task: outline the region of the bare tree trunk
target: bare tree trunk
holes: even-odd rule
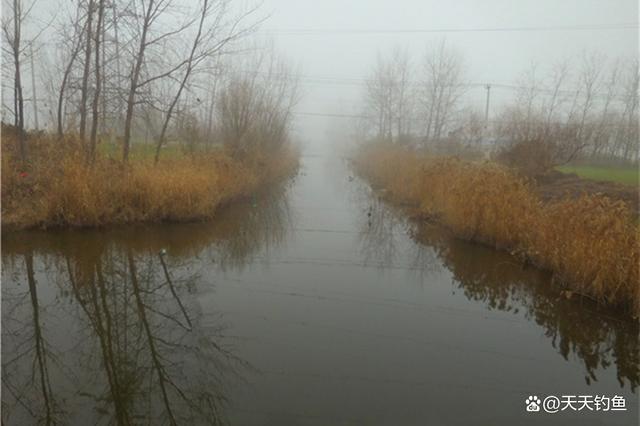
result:
[[[25,257],[27,279],[33,315],[35,348],[36,357],[40,379],[40,383],[45,410],[45,425],[55,424],[53,416],[53,396],[50,381],[47,362],[46,347],[42,333],[42,328],[39,314],[41,310],[39,303],[37,292],[37,285],[34,272],[33,259],[33,253],[27,253]]]
[[[552,94],[547,109],[548,109],[544,125],[543,142],[547,142],[551,131],[552,123],[555,113],[561,102],[560,93],[568,72],[566,63],[560,63],[555,68],[553,78]]]
[[[32,91],[31,93],[33,109],[34,117],[34,127],[37,132],[39,129],[38,117],[37,98],[36,85],[35,72],[34,59],[33,46],[33,42],[29,44],[30,53],[31,71],[31,75]]]
[[[208,114],[207,121],[207,138],[211,144],[211,139],[213,135],[213,131],[214,115],[218,94],[219,77],[221,73],[220,54],[218,53],[215,60],[213,76],[213,85],[212,92],[210,96],[210,101]]]
[[[99,0],[98,11],[98,15],[95,34],[95,89],[92,107],[92,121],[90,141],[90,145],[88,155],[88,162],[93,163],[95,159],[96,144],[98,123],[98,107],[101,89],[101,85],[100,58],[101,53],[100,46],[101,27],[103,23],[104,9],[104,0]]]
[[[115,85],[119,92],[121,85],[121,73],[120,48],[117,18],[116,3],[114,2],[112,6],[113,8],[113,16],[114,38],[115,47],[116,73]],[[123,106],[122,97],[118,92],[117,97],[117,109],[115,121],[115,126],[118,130],[118,134],[122,123],[122,114]]]
[[[140,42],[134,67],[131,76],[131,81],[127,101],[127,107],[125,119],[123,142],[123,162],[128,162],[131,134],[131,128],[136,92],[138,88],[138,83],[142,66],[144,59],[144,55],[147,44],[147,36],[149,27],[151,23],[151,19],[153,11],[154,0],[149,0],[148,6],[144,18]]]
[[[207,16],[209,7],[208,0],[203,0],[202,10],[197,33],[192,46],[184,75],[177,92],[171,103],[166,115],[161,132],[156,145],[154,163],[157,164],[159,160],[160,151],[164,142],[168,125],[171,119],[173,111],[186,85],[192,71],[195,54],[201,40],[202,32],[204,23]]]
[[[13,4],[14,18],[14,37],[12,45],[12,50],[14,62],[14,102],[15,124],[18,134],[19,150],[23,167],[26,167],[27,160],[26,139],[24,128],[24,103],[21,76],[20,48],[21,38],[21,26],[22,22],[21,3],[19,0],[14,0]]]
[[[102,63],[103,71],[101,74],[101,90],[106,92],[106,28],[107,26],[105,22],[106,18],[104,15],[104,5],[102,5],[102,18],[101,22],[102,32],[101,31],[102,39],[102,53],[101,51],[102,59]],[[102,95],[101,127],[101,134],[106,134],[107,120],[107,98],[106,93]]]
[[[88,4],[87,19],[87,34],[85,48],[85,57],[81,91],[80,114],[80,126],[79,133],[81,142],[84,143],[86,130],[87,105],[88,89],[88,82],[90,70],[92,35],[92,23],[94,4],[94,0],[89,0]]]
[[[63,78],[59,92],[57,110],[57,130],[59,139],[63,137],[63,119],[64,113],[63,109],[64,95],[73,65],[79,53],[82,42],[82,38],[85,30],[84,25],[79,34],[77,34],[77,38],[73,46],[70,59],[64,71]],[[77,29],[78,22],[79,18],[75,23]]]
[[[154,338],[146,314],[146,310],[141,295],[141,290],[138,282],[134,259],[131,251],[128,251],[129,270],[131,275],[131,282],[133,291],[138,309],[139,319],[142,325],[146,335],[153,366],[158,376],[158,381],[170,425],[176,425],[177,423],[171,408],[167,386],[168,380],[161,363],[161,359],[156,347]]]
[[[213,130],[213,117],[215,106],[217,91],[218,81],[217,70],[214,74],[214,81],[210,101],[209,109],[207,119],[207,139],[211,142],[210,140],[212,136]]]

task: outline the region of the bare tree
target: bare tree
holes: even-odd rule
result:
[[[615,101],[620,73],[620,65],[619,61],[615,61],[609,70],[608,77],[604,83],[605,90],[601,109],[599,113],[600,118],[596,120],[592,138],[591,156],[595,156],[599,155],[606,145],[610,142],[612,126],[611,127],[613,117],[612,108]]]
[[[237,70],[231,72],[221,91],[217,106],[217,126],[220,137],[235,156],[244,157],[253,153],[276,152],[283,143],[287,141],[289,127],[292,119],[292,110],[298,100],[297,79],[288,64],[275,56],[272,52],[263,52],[250,61],[252,72],[246,73]]]
[[[14,0],[6,5],[9,9],[2,20],[2,30],[6,40],[7,47],[3,49],[12,57],[13,65],[14,87],[13,85],[14,103],[13,111],[14,115],[14,124],[17,130],[20,156],[23,163],[23,167],[26,166],[27,156],[26,137],[24,133],[24,101],[21,68],[21,57],[24,51],[24,45],[22,37],[22,28],[24,23],[35,4],[35,1],[30,5],[26,7],[21,0]]]
[[[543,104],[542,110],[547,112],[544,127],[544,132],[543,139],[546,140],[550,135],[554,120],[565,99],[564,98],[562,92],[563,87],[568,77],[568,66],[567,62],[563,62],[556,64],[549,78],[551,90],[551,95],[547,102]]]
[[[92,120],[89,149],[88,154],[88,161],[92,163],[95,159],[96,144],[98,123],[98,108],[101,91],[101,82],[102,84],[100,58],[101,54],[100,45],[100,38],[103,33],[102,28],[104,20],[104,12],[105,0],[99,0],[98,7],[98,12],[95,35],[95,66],[94,70],[95,74],[95,88],[92,106]]]
[[[411,121],[413,114],[413,92],[411,89],[411,66],[409,56],[406,49],[395,48],[393,52],[392,57],[392,68],[394,77],[394,88],[395,94],[392,108],[396,127],[396,134],[399,140],[400,140],[410,132]]]
[[[215,108],[217,99],[220,76],[222,69],[220,58],[220,53],[217,54],[215,60],[210,68],[210,73],[213,84],[207,85],[209,89],[208,92],[209,102],[206,113],[206,134],[207,138],[211,138],[213,130]]]
[[[80,126],[79,133],[81,141],[84,143],[86,130],[87,104],[88,96],[88,86],[90,71],[92,41],[92,25],[94,10],[94,0],[88,0],[87,6],[86,31],[84,57],[83,71],[81,91],[80,110]]]
[[[253,30],[253,26],[243,30],[237,30],[237,27],[243,18],[249,15],[252,11],[247,13],[240,18],[236,20],[229,33],[220,39],[216,39],[217,33],[221,26],[225,13],[226,3],[207,0],[202,0],[200,15],[198,22],[197,32],[195,36],[187,57],[184,71],[176,92],[170,103],[164,119],[161,131],[157,140],[154,160],[157,165],[159,158],[161,149],[165,141],[167,130],[175,108],[188,84],[190,78],[198,66],[206,59],[216,55],[228,44]],[[207,22],[207,19],[213,14],[213,22]]]
[[[131,135],[131,128],[136,98],[137,91],[139,87],[139,81],[145,54],[147,48],[150,43],[147,40],[149,29],[158,16],[166,7],[161,0],[159,5],[154,5],[154,0],[148,0],[145,8],[144,0],[141,4],[143,9],[139,44],[134,56],[133,66],[130,76],[130,82],[127,100],[127,105],[124,128],[123,147],[123,162],[128,161]]]
[[[597,93],[601,86],[601,77],[603,69],[604,58],[598,54],[592,54],[584,57],[582,70],[579,78],[578,89],[575,94],[581,98],[578,104],[577,112],[572,110],[572,118],[576,120],[578,124],[578,139],[586,141],[587,137],[586,133],[588,130],[586,127],[587,122],[594,107]]]
[[[369,113],[372,117],[377,127],[377,137],[381,140],[392,141],[392,110],[393,84],[393,77],[389,65],[379,53],[371,76],[367,81],[365,102]]]
[[[540,113],[537,107],[541,92],[541,82],[538,76],[538,64],[532,63],[528,69],[522,74],[518,80],[518,88],[516,93],[515,104],[511,112],[518,117],[512,124],[516,124],[514,131],[517,127],[517,134],[516,141],[538,139],[542,137],[540,134],[544,127],[540,125],[541,118]]]
[[[603,71],[604,58],[596,53],[583,56],[582,68],[579,74],[574,97],[563,133],[565,137],[556,141],[555,164],[565,164],[571,162],[591,144],[594,126],[591,120],[596,103],[597,95],[602,83],[601,78]]]
[[[611,156],[631,160],[637,156],[637,131],[638,125],[637,108],[639,76],[637,62],[622,70],[620,59],[608,63],[601,54],[594,53],[584,56],[580,67],[574,78],[572,90],[564,89],[571,76],[567,63],[556,66],[548,76],[546,87],[530,71],[522,84],[514,102],[504,109],[496,126],[497,134],[504,141],[502,149],[503,158],[510,164],[533,170],[537,173],[546,171],[551,167],[568,163],[584,156],[600,157],[605,153]]]
[[[199,10],[197,16],[187,16],[183,19],[173,18],[172,22],[180,22],[177,26],[167,28],[167,23],[162,21],[163,16],[168,15],[173,11],[183,11],[183,7],[177,7],[172,0],[144,0],[139,3],[133,3],[133,9],[129,13],[136,18],[133,23],[133,31],[137,38],[136,47],[133,52],[129,87],[127,98],[123,142],[123,162],[128,161],[131,139],[133,118],[135,106],[145,100],[139,98],[143,91],[146,98],[152,98],[150,87],[155,83],[165,79],[176,79],[175,74],[182,72],[183,77],[178,82],[177,96],[172,97],[171,113],[167,114],[169,120],[194,68],[201,60],[214,53],[230,41],[250,31],[239,27],[255,8],[228,24],[223,22],[227,9],[227,0],[208,1]],[[179,38],[194,22],[199,22],[199,32],[187,56],[173,55],[170,62],[167,56],[167,47],[171,41]],[[208,45],[201,51],[204,39],[217,42],[217,46]],[[214,16],[210,26],[203,20],[208,16]],[[158,48],[152,61],[149,57],[154,47]],[[225,30],[229,32],[221,35]],[[157,31],[162,28],[162,32]]]
[[[477,149],[482,141],[485,130],[485,120],[484,115],[480,110],[470,108],[463,112],[461,122],[460,130],[461,142],[464,144],[465,148],[473,148]]]
[[[63,119],[63,105],[66,91],[74,64],[77,57],[81,50],[83,39],[86,29],[86,21],[82,25],[80,24],[81,18],[80,14],[81,12],[80,4],[77,5],[75,18],[72,23],[73,29],[73,34],[69,37],[71,41],[71,48],[69,57],[64,69],[61,83],[58,91],[57,112],[57,127],[58,137],[62,139],[64,126]]]
[[[463,64],[461,56],[454,50],[447,46],[446,41],[442,40],[436,47],[430,47],[425,56],[421,80],[422,90],[420,97],[425,119],[425,140],[440,139],[449,125],[464,92],[463,75]]]
[[[622,94],[624,108],[621,116],[622,126],[622,136],[619,143],[616,144],[614,151],[622,151],[623,158],[638,160],[639,156],[638,143],[640,134],[639,129],[640,74],[638,58],[626,62],[622,88]]]
[[[378,139],[390,141],[401,138],[409,133],[413,106],[413,94],[411,90],[411,67],[407,50],[396,47],[388,58],[379,54],[371,76],[367,81],[365,96],[365,101],[367,112],[371,117],[377,128]]]

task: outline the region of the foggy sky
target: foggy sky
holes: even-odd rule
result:
[[[272,42],[278,52],[288,59],[301,73],[302,98],[297,108],[298,113],[325,114],[362,114],[361,100],[364,92],[364,79],[368,78],[377,56],[398,47],[408,50],[414,66],[418,70],[427,46],[445,38],[447,43],[457,49],[464,59],[467,82],[516,84],[522,73],[536,63],[542,75],[555,63],[564,58],[579,60],[584,53],[601,52],[609,58],[638,56],[638,29],[626,29],[527,31],[405,32],[413,30],[524,28],[580,26],[611,26],[638,22],[638,2],[633,0],[316,0],[264,0],[258,15],[267,17],[256,37]],[[295,121],[297,138],[302,141],[324,142],[327,138],[326,132],[333,132],[348,119],[298,114]],[[59,6],[58,1],[38,0],[37,25],[46,22]],[[491,93],[491,111],[495,111],[514,94],[513,90],[495,88]],[[480,86],[468,90],[466,101],[484,109],[485,90]],[[31,125],[30,108],[27,104],[26,111],[27,125]],[[247,6],[255,2],[231,2]],[[26,93],[30,92],[29,81],[25,81]]]
[[[298,66],[303,76],[301,83],[304,96],[298,107],[298,111],[347,114],[360,112],[359,102],[365,88],[360,84],[342,79],[367,79],[378,52],[388,52],[395,46],[408,49],[415,66],[421,60],[428,44],[446,38],[447,43],[456,47],[464,57],[468,82],[515,83],[524,71],[535,62],[542,73],[562,58],[574,58],[578,62],[584,53],[598,51],[612,58],[619,56],[634,57],[638,56],[638,30],[595,30],[411,33],[359,33],[330,30],[376,30],[380,31],[578,26],[612,25],[638,22],[638,4],[636,0],[422,0],[264,0],[263,10],[271,15],[263,26],[263,36],[272,38],[278,50]],[[302,139],[323,139],[325,130],[336,118],[310,116],[298,116],[296,120]],[[514,93],[507,90],[492,90],[492,110]],[[471,101],[484,102],[485,91],[480,87],[469,91]],[[294,31],[307,29],[321,31],[309,33]]]

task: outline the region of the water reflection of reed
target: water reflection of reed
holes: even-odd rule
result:
[[[408,252],[400,253],[403,249],[407,250],[407,245],[402,241],[410,230],[410,225],[407,221],[401,220],[395,212],[385,206],[383,202],[377,197],[369,197],[358,201],[365,204],[364,213],[360,218],[358,238],[360,253],[366,265],[375,266],[381,269],[394,268],[405,269],[424,278],[439,267],[439,263],[435,252],[427,249],[414,250],[414,246],[410,246]]]
[[[285,242],[288,234],[293,228],[289,200],[282,192],[270,192],[253,201],[252,206],[241,219],[242,226],[237,226],[232,234],[228,234],[226,238],[220,239],[216,245],[210,247],[215,260],[223,270],[242,270],[247,263],[249,256],[259,250],[268,258],[271,251],[282,246]]]
[[[380,202],[376,199],[372,199],[362,216],[358,238],[361,254],[365,263],[377,265],[381,268],[390,267],[395,265],[399,256],[398,249],[398,233],[403,231],[404,227],[396,220],[392,220],[391,215],[391,211],[380,206]]]
[[[238,208],[230,207],[213,223],[162,227],[127,228],[107,232],[31,233],[14,238],[10,236],[3,241],[3,299],[2,416],[4,424],[165,424],[219,424],[223,422],[227,391],[250,367],[234,354],[233,339],[226,335],[227,326],[219,315],[202,312],[194,293],[196,286],[206,285],[197,271],[201,255],[210,255],[221,269],[242,268],[258,250],[269,250],[284,240],[288,227],[288,206],[282,191],[267,194]]]
[[[452,238],[450,234],[441,228],[423,223],[414,223],[411,229],[411,237],[420,244],[413,245],[412,253],[405,253],[409,262],[409,269],[431,271],[441,264],[452,272],[454,285],[462,291],[468,299],[482,302],[490,309],[522,314],[542,327],[554,348],[566,359],[573,356],[581,360],[585,368],[585,380],[589,383],[597,380],[597,372],[615,366],[620,386],[628,385],[635,392],[640,380],[640,347],[638,323],[624,318],[613,311],[586,300],[575,297],[568,298],[552,283],[547,273],[533,268],[527,268],[508,254]],[[369,200],[369,205],[373,210],[368,219],[371,223],[361,239],[364,256],[369,256],[373,253],[380,258],[390,260],[380,264],[389,266],[402,260],[397,252],[399,245],[394,240],[394,233],[378,231],[397,229],[404,222],[392,208],[374,200]]]
[[[100,258],[111,248],[131,249],[135,254],[156,253],[165,248],[169,258],[176,260],[188,259],[208,253],[217,254],[215,260],[222,268],[241,267],[252,260],[252,256],[261,250],[267,251],[284,243],[291,228],[291,215],[285,186],[278,186],[255,197],[222,208],[214,220],[207,222],[199,222],[179,224],[174,223],[150,225],[125,226],[103,230],[63,231],[59,230],[45,231],[27,231],[2,235],[2,265],[11,265],[13,256],[32,251],[37,256],[44,257],[43,261],[59,262],[62,257],[67,256],[88,260]]]

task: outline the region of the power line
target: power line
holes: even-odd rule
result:
[[[318,76],[299,74],[276,73],[252,70],[239,70],[240,73],[254,75],[258,75],[275,79],[284,79],[296,81],[302,84],[315,85],[344,86],[366,86],[367,84],[374,83],[375,79],[350,77]],[[511,83],[503,83],[492,81],[487,81],[483,82],[459,82],[455,86],[469,89],[476,88],[486,89],[487,85],[500,89],[515,90],[525,90],[540,94],[554,95],[565,95],[574,96],[580,94],[580,90],[562,89],[557,90],[543,85],[538,82],[533,86],[515,82]],[[426,85],[418,80],[412,80],[407,82],[408,87],[420,88]],[[604,98],[609,95],[604,92],[597,92],[592,94],[597,98]],[[622,100],[623,98],[618,94],[614,94],[613,99]]]
[[[615,30],[632,30],[640,28],[640,24],[636,22],[632,23],[604,24],[576,25],[545,26],[513,27],[505,27],[483,28],[476,27],[468,28],[444,28],[422,29],[335,29],[321,28],[277,29],[266,29],[259,32],[271,35],[305,35],[328,34],[352,34],[357,35],[380,34],[408,34],[431,33],[455,33],[478,32],[533,32],[556,31],[592,31]]]
[[[355,114],[345,114],[331,113],[309,112],[294,112],[292,113],[296,115],[311,116],[331,117],[340,118],[365,118],[363,119],[371,118],[370,116]]]
[[[308,112],[297,112],[295,111],[291,114],[297,115],[308,116],[329,117],[333,118],[366,119],[376,119],[376,116],[372,115],[340,113],[334,113]],[[491,125],[507,123],[510,123],[511,121],[507,119],[495,118],[491,118],[486,121],[487,125],[491,124]],[[425,122],[425,119],[420,117],[415,117],[413,118],[409,118],[409,121],[420,124]],[[605,123],[601,125],[608,127],[619,127],[619,125],[614,123]],[[560,121],[554,121],[551,123],[560,123]]]

